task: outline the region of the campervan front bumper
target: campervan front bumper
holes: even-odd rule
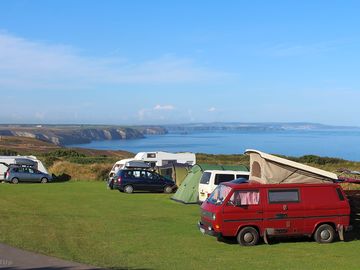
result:
[[[200,221],[199,220],[198,225],[197,223],[199,229],[201,233],[206,234],[212,236],[218,237],[222,235],[221,234],[217,232],[215,232],[213,228],[210,226],[208,226],[204,224]]]

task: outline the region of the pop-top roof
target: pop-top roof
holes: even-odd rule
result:
[[[306,165],[283,158],[272,155],[257,150],[249,149],[244,152],[250,156],[250,179],[263,183],[308,183],[333,182],[339,179],[336,174]]]

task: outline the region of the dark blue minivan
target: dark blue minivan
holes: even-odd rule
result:
[[[177,189],[175,182],[160,175],[155,172],[141,169],[123,169],[119,170],[113,178],[113,188],[118,189],[122,192],[131,193],[135,191],[146,191],[159,192],[170,193]]]

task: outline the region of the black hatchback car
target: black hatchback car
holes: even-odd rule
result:
[[[148,191],[170,193],[174,191],[177,188],[175,182],[164,177],[154,172],[145,170],[137,169],[123,169],[118,171],[114,177],[113,188],[117,188],[122,192],[131,193],[134,191]]]

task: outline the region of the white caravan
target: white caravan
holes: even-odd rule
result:
[[[196,163],[196,157],[194,153],[186,152],[180,153],[158,152],[140,152],[133,158],[120,160],[115,163],[109,174],[109,177],[112,177],[117,171],[126,167],[126,163],[133,161],[143,161],[149,163],[151,167],[167,165],[167,164],[178,163],[193,165],[197,164]]]
[[[44,173],[48,174],[48,172],[43,163],[34,156],[0,156],[0,181],[5,179],[5,174],[8,168],[8,165],[13,164],[30,166]]]
[[[140,152],[135,156],[134,160],[141,160],[150,163],[151,166],[161,166],[174,163],[180,163],[184,164],[195,165],[196,163],[196,157],[194,153],[186,152],[180,153],[158,152]]]
[[[205,170],[202,175],[199,185],[199,192],[198,197],[200,202],[204,202],[220,183],[225,182],[231,181],[240,178],[245,178],[247,181],[249,178],[250,172],[240,171],[215,170],[214,170]]]

